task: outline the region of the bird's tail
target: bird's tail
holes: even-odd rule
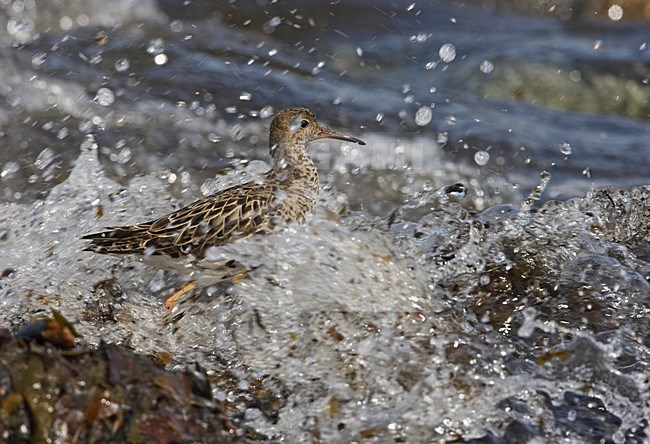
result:
[[[142,225],[137,225],[133,226],[109,227],[105,231],[86,235],[81,238],[90,241],[83,250],[86,251],[91,251],[104,254],[120,254],[143,253],[146,248],[145,243],[148,238],[147,235],[148,226]]]

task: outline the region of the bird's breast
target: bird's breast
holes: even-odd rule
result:
[[[318,182],[318,175],[314,166],[313,171],[303,169],[299,174],[294,174],[290,180],[286,180],[282,182],[277,193],[276,201],[277,207],[277,214],[282,217],[285,221],[297,221],[301,223],[305,221],[307,214],[312,210],[316,203],[319,189]]]

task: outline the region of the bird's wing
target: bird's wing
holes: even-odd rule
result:
[[[90,239],[90,244],[84,249],[101,253],[123,254],[130,253],[163,254],[174,257],[191,254],[201,257],[207,247],[221,245],[236,239],[260,232],[268,232],[272,230],[272,214],[278,192],[278,183],[272,179],[262,183],[252,182],[225,189],[153,221],[131,226],[109,227],[106,231],[84,236],[83,239]]]

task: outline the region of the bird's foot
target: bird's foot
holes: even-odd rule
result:
[[[196,287],[196,281],[191,281],[178,290],[171,296],[165,300],[164,305],[167,310],[170,311],[175,307],[179,299],[186,293],[195,289]]]

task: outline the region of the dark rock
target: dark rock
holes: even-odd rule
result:
[[[154,442],[158,443],[189,442],[212,443],[237,441],[237,428],[231,424],[225,415],[223,406],[212,398],[205,386],[197,390],[197,373],[204,372],[199,367],[191,372],[169,372],[157,366],[152,359],[140,356],[122,346],[103,344],[98,349],[70,355],[46,341],[28,343],[12,336],[8,330],[0,329],[0,434],[5,442]],[[208,378],[203,373],[200,377],[206,385]]]

